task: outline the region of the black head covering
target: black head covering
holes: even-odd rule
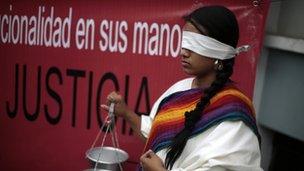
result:
[[[186,15],[185,20],[190,22],[199,30],[201,30],[200,27],[204,27],[207,31],[208,36],[213,38],[221,42],[229,45],[233,47],[236,47],[238,42],[239,36],[239,29],[237,20],[233,12],[226,8],[227,7],[219,6],[206,6],[197,9],[187,16]]]

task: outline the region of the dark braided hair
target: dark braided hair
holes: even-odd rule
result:
[[[176,161],[179,157],[184,149],[187,142],[190,137],[195,125],[201,117],[203,111],[210,102],[210,99],[225,86],[226,83],[230,81],[230,76],[233,74],[234,58],[231,59],[224,60],[220,61],[223,66],[222,69],[218,69],[216,72],[216,78],[208,88],[204,89],[204,94],[193,110],[185,112],[185,120],[184,129],[177,134],[175,136],[172,140],[165,161],[165,167],[171,169]],[[230,45],[236,48],[239,36],[239,30],[237,21],[235,15],[228,9],[222,6],[207,6],[198,9],[194,11],[189,15],[185,17],[185,21],[192,23],[199,31],[203,33],[202,28],[207,31],[207,36],[211,37],[221,42]]]

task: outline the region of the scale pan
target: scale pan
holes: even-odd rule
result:
[[[90,149],[86,152],[86,156],[90,161],[95,162],[98,160],[98,163],[109,164],[116,164],[121,163],[125,161],[129,158],[128,154],[124,150],[112,147],[97,147]],[[99,157],[99,161],[98,158],[98,156]]]

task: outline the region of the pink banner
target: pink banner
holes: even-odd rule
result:
[[[104,120],[106,113],[99,108],[100,104],[104,102],[107,94],[114,90],[121,92],[130,107],[140,115],[149,113],[152,105],[159,95],[176,81],[186,77],[181,68],[179,56],[182,26],[184,22],[182,16],[201,6],[219,4],[226,6],[236,14],[239,22],[240,30],[240,39],[239,44],[251,44],[252,50],[237,57],[233,78],[248,95],[252,97],[257,63],[263,38],[265,20],[269,5],[269,1],[261,1],[255,6],[252,0],[238,0],[234,1],[222,0],[192,1],[188,0],[178,1],[122,1],[82,1],[0,1],[0,64],[1,68],[0,109],[0,170],[43,170],[47,171],[62,170],[81,170],[89,168],[88,162],[85,158],[85,153],[90,147]],[[119,118],[116,124],[121,148],[128,152],[130,157],[125,166],[125,170],[134,170],[144,145],[132,132],[129,125]],[[106,144],[111,145],[110,137]]]

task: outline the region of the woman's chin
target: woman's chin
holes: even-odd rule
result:
[[[183,67],[183,69],[184,73],[188,75],[192,75],[192,76],[196,74],[191,70],[191,69]]]

